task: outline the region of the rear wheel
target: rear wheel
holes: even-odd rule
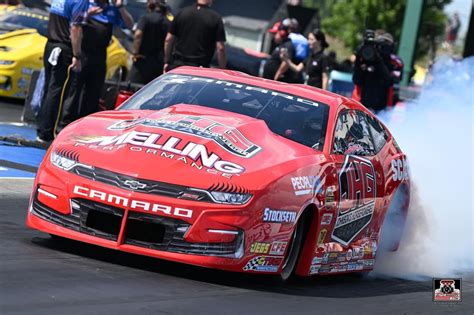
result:
[[[383,251],[395,251],[398,249],[403,233],[406,221],[409,201],[409,194],[407,186],[401,185],[397,190],[386,213],[383,224],[381,228],[381,232],[379,244],[379,249]]]
[[[281,280],[286,281],[294,277],[297,264],[300,253],[303,246],[304,240],[309,226],[309,222],[308,215],[309,211],[305,211],[300,218],[293,232],[288,249],[288,253],[284,259],[282,271],[280,275]]]
[[[52,240],[56,242],[60,242],[65,240],[65,238],[57,235],[51,234],[49,234]]]

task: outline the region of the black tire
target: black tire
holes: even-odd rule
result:
[[[298,260],[304,241],[309,226],[308,225],[307,213],[310,211],[305,211],[300,218],[293,232],[288,251],[288,253],[285,257],[283,264],[282,271],[280,275],[281,281],[285,282],[295,277],[295,272]]]
[[[385,216],[381,231],[378,248],[382,251],[396,251],[400,244],[407,218],[407,207],[406,207],[408,195],[407,188],[405,185],[401,185],[396,191]]]
[[[49,234],[51,238],[51,240],[57,242],[61,242],[65,240],[65,238],[57,235],[51,234]]]

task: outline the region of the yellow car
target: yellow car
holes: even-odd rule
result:
[[[27,95],[30,81],[32,73],[43,68],[43,60],[44,48],[47,41],[46,35],[47,33],[48,13],[36,9],[3,7],[3,10],[0,6],[0,97],[7,97],[24,99]],[[129,68],[129,54],[114,36],[107,50],[107,79],[109,79],[122,72],[122,78]]]

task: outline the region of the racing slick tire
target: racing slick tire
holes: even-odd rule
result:
[[[396,191],[392,199],[389,207],[385,216],[383,226],[382,224],[379,245],[379,249],[382,251],[395,251],[398,249],[406,222],[409,200],[409,193],[407,185],[401,185]]]
[[[67,241],[67,239],[61,236],[56,235],[52,234],[49,234],[52,241],[55,242],[64,242],[66,239]]]
[[[285,258],[283,264],[282,271],[280,275],[280,279],[284,282],[286,282],[294,278],[295,278],[295,272],[296,268],[303,245],[310,227],[311,219],[310,221],[311,215],[310,209],[306,209],[303,213],[298,221],[291,237],[290,244],[288,249],[288,253]]]

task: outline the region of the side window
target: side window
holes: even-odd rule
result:
[[[364,117],[364,113],[353,110],[346,110],[341,112],[338,119],[334,136],[334,143],[333,152],[336,154],[342,154],[349,155],[347,154],[362,156],[369,156],[374,154],[375,150],[369,130],[369,125]]]
[[[375,150],[376,153],[380,151],[386,143],[388,139],[388,134],[382,125],[374,118],[370,116],[366,115],[366,118],[369,125],[369,129],[372,136],[373,141]]]

